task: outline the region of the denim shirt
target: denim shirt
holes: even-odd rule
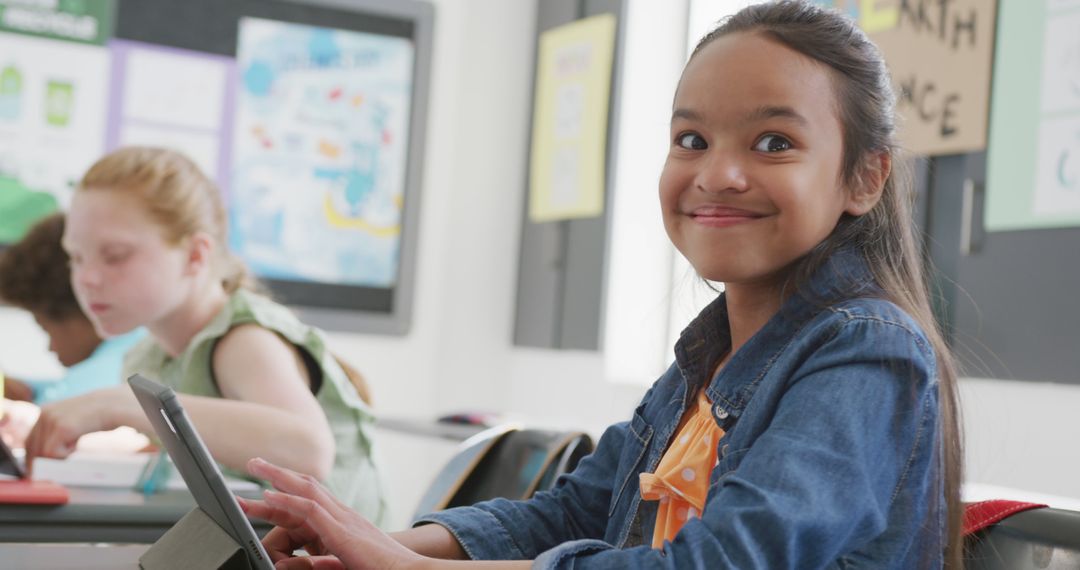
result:
[[[712,369],[731,344],[724,296],[707,307],[682,334],[675,348],[676,361],[646,393],[630,420],[607,428],[595,451],[551,489],[525,501],[496,500],[428,515],[416,524],[437,523],[449,529],[472,559],[535,559],[536,568],[770,568],[941,568],[946,532],[935,355],[926,337],[909,315],[879,296],[862,258],[852,252],[836,253],[713,378]],[[657,503],[640,500],[639,473],[654,471],[697,390],[704,385],[716,423],[724,430],[704,510],[659,550],[648,547],[655,524]]]

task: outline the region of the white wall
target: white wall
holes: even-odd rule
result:
[[[534,423],[581,427],[597,433],[606,424],[626,418],[645,387],[607,382],[603,358],[598,353],[515,348],[511,343],[517,273],[516,266],[525,176],[535,16],[534,0],[435,0],[437,20],[412,331],[404,338],[335,333],[330,340],[336,349],[360,366],[371,381],[378,408],[386,415],[428,417],[450,410],[475,409],[499,411]],[[1080,502],[1080,460],[1070,436],[1080,430],[1080,386],[968,379],[962,382],[968,449],[968,474],[971,481],[1071,497]],[[382,447],[397,523],[403,525],[435,469],[452,453],[453,444],[382,432]],[[55,362],[45,352],[47,343],[30,319],[13,310],[0,308],[0,368],[15,372],[55,370]]]
[[[1080,455],[1076,441],[1080,431],[1080,386],[1052,383],[969,378],[961,380],[961,405],[966,441],[966,481],[1057,496],[1071,501],[1057,500],[1062,504],[1080,510]],[[1043,502],[1056,500],[1053,496]]]

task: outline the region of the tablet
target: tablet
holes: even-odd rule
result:
[[[273,566],[258,537],[232,494],[227,488],[222,475],[172,389],[136,374],[127,380],[162,444],[165,448],[194,498],[199,508],[221,527],[247,553],[249,564],[253,568],[272,570]]]
[[[8,477],[20,479],[25,478],[25,473],[18,458],[14,454],[1,437],[0,439],[0,475],[4,475]]]

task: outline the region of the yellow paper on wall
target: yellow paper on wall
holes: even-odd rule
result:
[[[604,206],[605,170],[609,104],[617,18],[612,14],[602,14],[547,30],[540,35],[531,147],[529,189],[529,219],[535,223],[602,215]]]

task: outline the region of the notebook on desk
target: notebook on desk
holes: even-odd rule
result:
[[[147,471],[158,454],[154,452],[131,453],[127,454],[84,452],[78,450],[64,459],[39,458],[35,460],[34,467],[35,478],[50,480],[63,485],[77,487],[114,488],[143,490],[139,483],[145,478]],[[228,489],[235,492],[257,492],[262,488],[252,481],[228,477],[224,477]],[[183,490],[187,488],[181,476],[173,470],[170,477],[156,490]]]

